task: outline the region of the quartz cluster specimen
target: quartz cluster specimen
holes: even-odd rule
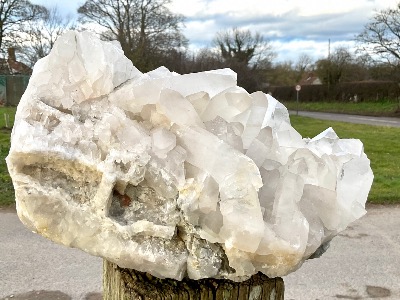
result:
[[[339,232],[345,229],[347,225],[365,214],[365,204],[373,179],[370,163],[359,140],[339,139],[331,127],[312,139],[304,138],[291,126],[287,109],[271,96],[260,92],[250,94],[236,84],[236,73],[227,69],[180,75],[162,67],[144,74],[137,70],[125,56],[118,43],[102,41],[90,33],[71,31],[59,38],[50,54],[35,65],[28,87],[18,107],[7,164],[15,186],[17,210],[21,221],[32,230],[58,243],[79,248],[91,254],[103,257],[121,267],[144,271],[161,278],[222,278],[241,281],[260,271],[270,277],[283,276],[299,268],[304,261],[317,253]]]

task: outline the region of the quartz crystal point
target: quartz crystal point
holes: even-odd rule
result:
[[[117,43],[105,42],[86,32],[79,33],[71,31],[59,38],[50,54],[36,63],[27,89],[18,106],[7,163],[15,187],[17,211],[22,222],[32,230],[58,243],[79,248],[91,254],[103,257],[123,267],[144,271],[161,278],[222,278],[241,281],[260,271],[270,277],[283,276],[299,268],[306,259],[320,254],[330,240],[349,224],[365,214],[365,204],[373,179],[370,163],[359,140],[339,139],[331,127],[312,139],[305,139],[291,126],[287,109],[271,96],[260,92],[250,94],[236,85],[236,74],[228,69],[181,75],[162,67],[144,74],[137,70],[125,56]]]

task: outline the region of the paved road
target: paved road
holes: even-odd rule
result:
[[[77,249],[71,249],[54,243],[26,229],[19,220],[15,212],[0,212],[0,300],[7,296],[12,300],[29,300],[33,299],[42,300],[61,300],[96,299],[94,293],[100,293],[102,285],[102,259],[91,256]],[[42,291],[37,294],[31,291]]]
[[[400,299],[400,206],[385,207],[375,206],[369,208],[367,215],[353,224],[333,240],[331,247],[321,258],[308,261],[296,272],[285,277],[285,299],[305,300],[346,299],[381,299],[396,300]],[[39,299],[56,300],[81,299],[92,300],[101,298],[101,259],[76,250],[57,245],[25,229],[13,212],[0,212],[0,299],[21,300]]]
[[[351,115],[345,114],[327,113],[317,112],[299,111],[299,115],[318,119],[338,121],[353,123],[362,124],[375,125],[379,126],[400,127],[400,118],[386,117],[377,117],[369,116]],[[296,115],[296,111],[290,111],[290,115]]]
[[[285,277],[285,300],[299,300],[352,299],[381,299],[400,300],[400,206],[395,207],[391,206],[385,207],[380,206],[367,209],[367,215],[355,222],[351,226],[332,241],[330,248],[321,258],[307,261],[299,270]]]

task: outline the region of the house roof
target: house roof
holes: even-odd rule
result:
[[[298,84],[301,85],[311,85],[322,84],[321,80],[320,79],[317,75],[312,72],[308,72],[303,75],[303,76],[300,80]]]
[[[32,69],[25,64],[16,60],[15,52],[15,48],[9,48],[8,51],[8,58],[6,59],[1,59],[0,57],[0,74],[10,75],[11,74],[27,74],[27,75],[32,73]]]

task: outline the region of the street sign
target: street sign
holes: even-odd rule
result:
[[[295,91],[300,91],[301,90],[301,86],[300,85],[296,85],[295,89],[297,90]]]

